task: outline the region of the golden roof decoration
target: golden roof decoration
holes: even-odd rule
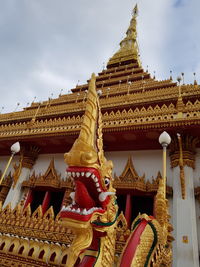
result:
[[[162,177],[160,172],[159,170],[156,178],[152,177],[151,182],[149,180],[145,181],[145,174],[141,177],[138,175],[134,167],[131,157],[129,157],[127,161],[126,165],[121,175],[118,178],[115,174],[114,187],[117,189],[129,189],[141,191],[146,192],[150,192],[154,193],[157,192],[159,186],[159,182]],[[173,192],[171,187],[167,185],[167,194],[172,195]]]
[[[138,13],[138,11],[137,4],[134,8],[131,21],[127,31],[126,32],[126,36],[120,43],[120,49],[110,58],[108,63],[107,66],[109,66],[113,65],[117,63],[120,63],[124,61],[128,61],[133,60],[140,64],[139,55],[138,51],[139,51],[137,42],[136,37],[137,39],[137,30],[136,28],[137,24],[137,20],[136,20]]]
[[[130,182],[134,180],[138,180],[140,178],[133,165],[133,162],[131,157],[130,155],[126,164],[125,168],[119,178],[121,180],[128,182]],[[144,174],[143,177],[141,178],[144,178]]]
[[[0,265],[4,266],[8,261],[17,266],[23,263],[33,266],[66,266],[66,259],[68,252],[68,246],[72,243],[73,237],[71,230],[66,228],[58,223],[58,219],[53,217],[53,211],[50,207],[43,216],[41,213],[41,206],[36,212],[32,213],[30,207],[30,203],[24,210],[19,206],[12,211],[10,204],[0,210],[0,246],[1,250],[0,257]],[[116,253],[120,254],[125,244],[125,241],[130,233],[130,230],[126,226],[124,215],[122,213],[117,220],[124,226],[121,228],[117,229]],[[44,254],[42,258],[39,257],[42,250],[44,250]],[[55,252],[57,256],[54,258],[53,256]],[[24,250],[20,248],[24,246]]]
[[[141,177],[138,175],[133,165],[133,163],[131,157],[129,157],[127,161],[126,165],[121,175],[120,176],[115,178],[114,183],[114,187],[117,188],[130,188],[130,186],[133,190],[134,188],[142,191],[146,191],[145,175],[144,175]]]
[[[56,188],[67,187],[71,188],[71,181],[67,180],[68,181],[63,181],[61,178],[61,174],[58,174],[55,168],[54,159],[52,159],[45,173],[45,174],[36,176],[35,171],[32,174],[29,178],[29,180],[23,182],[22,185],[22,186],[31,188],[38,187],[51,187]]]

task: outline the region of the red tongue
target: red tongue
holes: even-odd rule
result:
[[[95,207],[95,202],[90,196],[87,189],[83,183],[79,181],[76,181],[76,186],[75,197],[75,201],[81,208],[85,208],[89,209],[93,207]]]

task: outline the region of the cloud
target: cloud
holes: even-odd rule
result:
[[[38,100],[46,100],[53,93],[55,98],[63,87],[65,93],[75,86],[78,80],[84,84],[93,72],[99,73],[103,66],[119,47],[119,43],[124,36],[130,21],[132,9],[137,1],[131,0],[122,1],[118,0],[78,0],[74,1],[56,0],[41,0],[28,1],[9,0],[1,2],[0,19],[0,89],[1,96],[0,107],[5,106],[5,112],[14,110],[17,102],[21,103],[21,107],[32,101],[35,95]],[[152,1],[144,0],[138,2],[139,6],[138,27],[138,39],[143,66],[149,65],[149,72],[156,71],[156,76],[160,79],[168,78],[170,69],[174,71],[174,76],[181,72],[185,72],[189,82],[194,71],[199,72],[200,53],[198,28],[200,21],[198,12],[200,5],[198,0],[183,1],[156,0]]]

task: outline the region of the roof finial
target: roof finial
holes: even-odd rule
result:
[[[196,75],[195,71],[193,74],[194,76],[194,85],[197,85]]]
[[[136,4],[133,10],[132,15],[136,17],[137,15],[138,17],[138,8],[137,4]]]
[[[170,70],[170,80],[172,81],[173,80],[172,75],[172,70]]]
[[[137,42],[137,20],[136,20],[138,13],[138,9],[136,4],[132,12],[132,17],[127,31],[126,32],[126,36],[120,43],[120,48],[113,56],[109,61],[106,67],[118,64],[124,62],[132,60],[140,65],[139,54],[139,50]]]

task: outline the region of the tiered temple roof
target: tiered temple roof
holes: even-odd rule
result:
[[[158,144],[157,139],[160,133],[163,129],[167,129],[171,133],[176,132],[177,128],[184,127],[183,131],[187,131],[187,125],[193,128],[194,135],[199,133],[198,126],[200,122],[198,118],[200,111],[200,87],[195,81],[193,85],[179,85],[175,82],[173,82],[171,76],[168,80],[157,81],[148,71],[143,69],[140,62],[137,41],[136,20],[138,12],[136,6],[125,38],[120,43],[120,48],[109,60],[106,68],[99,73],[96,78],[96,84],[97,90],[101,90],[102,94],[100,100],[103,116],[105,149],[109,150],[132,149],[157,148]],[[70,148],[74,141],[79,131],[83,113],[85,108],[85,102],[87,95],[88,83],[81,85],[77,85],[76,88],[71,89],[72,93],[58,96],[60,97],[48,100],[41,103],[34,103],[22,111],[0,115],[0,141],[1,153],[4,153],[8,146],[16,139],[26,142],[31,142],[35,145],[41,147],[41,153],[48,153],[51,146],[52,152],[63,152]],[[123,148],[119,147],[123,142]]]

